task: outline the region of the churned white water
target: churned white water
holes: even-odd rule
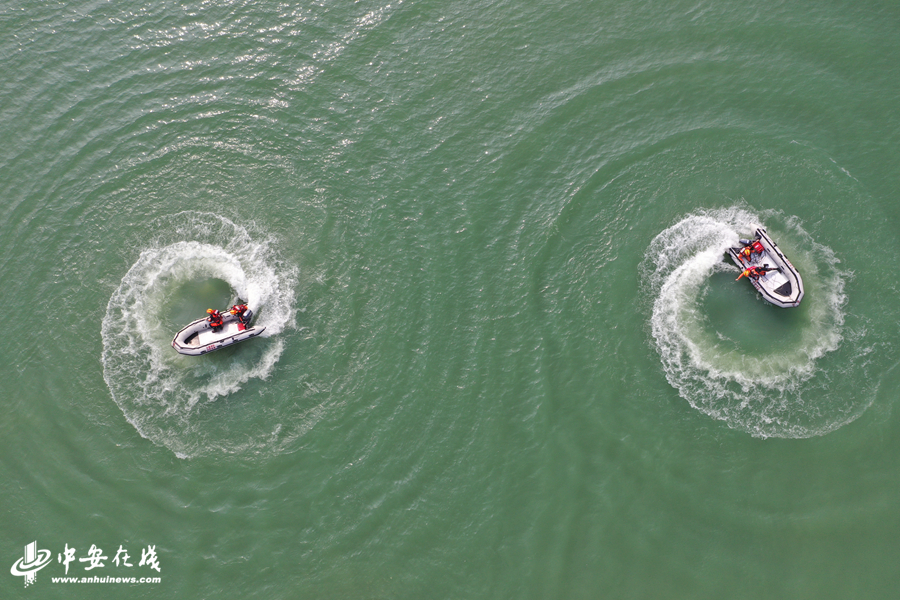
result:
[[[239,391],[250,379],[267,379],[280,358],[284,343],[276,337],[293,324],[295,271],[280,261],[272,240],[252,236],[246,228],[216,214],[184,212],[158,220],[152,228],[160,233],[147,243],[110,298],[102,325],[104,377],[114,398],[130,423],[146,438],[170,448],[182,457],[209,449],[227,451],[266,441],[250,436],[229,437],[226,429],[197,427],[198,421],[204,421],[203,405]],[[184,323],[172,323],[165,313],[172,299],[183,288],[204,280],[221,280],[230,287],[234,300],[243,299],[256,313],[254,324],[266,327],[261,337],[205,357],[190,357],[177,354],[171,347],[172,336]],[[205,316],[200,312],[191,319]]]
[[[823,357],[839,348],[844,339],[844,274],[837,267],[839,261],[828,247],[811,238],[797,220],[772,212],[757,214],[745,206],[697,211],[682,218],[654,238],[647,251],[642,267],[645,286],[653,298],[650,331],[668,381],[690,405],[706,414],[759,437],[807,437],[827,432],[860,415],[859,399],[848,400],[831,381],[842,370],[855,368],[853,364],[823,366]],[[726,249],[751,236],[758,226],[766,227],[802,274],[807,292],[800,308],[782,309],[764,303],[746,281],[734,282],[738,269],[729,261],[724,260]],[[719,296],[718,304],[726,307],[717,318],[711,310],[707,296]]]

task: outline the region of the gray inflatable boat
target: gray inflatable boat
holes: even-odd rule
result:
[[[249,327],[253,314],[249,309],[244,314],[243,323],[237,316],[230,313],[226,310],[222,311],[223,323],[217,332],[213,330],[206,318],[199,319],[189,324],[177,333],[172,342],[173,348],[178,352],[185,355],[198,356],[238,343],[257,336],[264,331],[265,327],[255,326]]]
[[[742,272],[750,266],[772,269],[756,278],[749,278],[752,284],[767,302],[783,308],[797,307],[805,294],[802,279],[799,273],[768,235],[764,228],[757,228],[755,240],[740,240],[744,247],[749,246],[757,251],[752,252],[750,258],[742,260],[741,254],[742,248],[731,247],[727,253]]]

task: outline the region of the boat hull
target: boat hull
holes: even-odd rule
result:
[[[266,329],[260,326],[246,327],[237,316],[224,311],[223,316],[223,324],[219,331],[213,331],[209,323],[205,318],[199,319],[187,325],[174,336],[172,343],[173,348],[181,354],[193,356],[200,356],[247,340],[257,336]]]
[[[733,247],[728,250],[728,254],[732,260],[742,271],[749,266],[762,266],[777,267],[777,270],[771,271],[762,275],[757,279],[750,279],[751,284],[758,290],[764,300],[776,306],[784,308],[791,308],[799,305],[805,293],[802,278],[797,270],[768,235],[764,228],[757,228],[756,234],[765,250],[761,253],[752,255],[749,262],[742,261],[739,256],[740,248]]]

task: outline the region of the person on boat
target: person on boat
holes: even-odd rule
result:
[[[247,319],[245,318],[245,314],[248,310],[247,304],[237,304],[232,306],[229,312],[233,315],[236,315],[242,324],[247,325]]]
[[[223,322],[223,316],[218,310],[209,308],[206,312],[210,315],[207,319],[211,327],[214,332],[218,332],[222,328]]]
[[[777,268],[771,267],[767,264],[761,267],[759,266],[751,266],[744,270],[741,274],[736,280],[736,281],[740,279],[745,276],[753,280],[757,280],[762,275]]]
[[[739,259],[743,262],[750,262],[753,254],[762,254],[765,249],[758,237],[757,239],[746,244],[739,253]]]

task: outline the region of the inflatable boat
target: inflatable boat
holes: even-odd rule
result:
[[[804,296],[803,282],[799,273],[768,235],[764,228],[757,228],[755,240],[739,240],[744,247],[732,247],[726,252],[741,271],[753,266],[769,270],[757,278],[748,277],[751,283],[767,302],[783,308],[797,307]],[[749,258],[741,254],[748,246],[751,250]]]
[[[224,321],[218,331],[214,331],[206,318],[199,319],[189,324],[177,333],[172,342],[173,348],[178,352],[185,355],[198,356],[256,337],[264,331],[265,327],[256,326],[248,327],[252,317],[252,312],[248,309],[244,314],[244,321],[226,310],[221,312]]]

